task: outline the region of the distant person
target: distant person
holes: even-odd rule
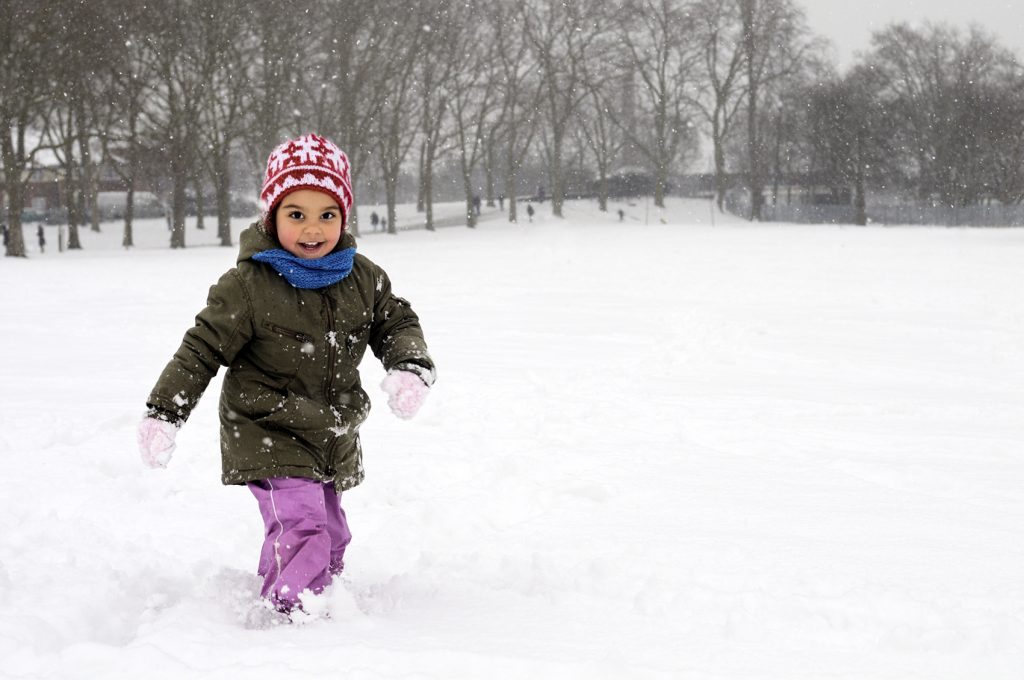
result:
[[[505,198],[504,194],[500,194],[498,198],[499,204],[499,209],[504,212],[504,202]]]
[[[481,216],[481,197],[478,195],[474,195],[472,199],[472,204],[474,212],[476,216]]]
[[[39,224],[37,230],[37,234],[40,251],[41,253],[45,252],[46,241],[44,228],[42,224]]]
[[[535,212],[534,207],[528,203],[526,209],[527,214],[530,222],[532,223]]]
[[[373,211],[371,214],[370,219],[373,230],[373,232],[376,232],[380,223],[380,217],[376,211]]]
[[[382,217],[380,221],[381,227],[382,232],[387,232],[387,228],[388,222],[386,217]]]
[[[619,221],[622,222],[624,221],[625,214],[623,209],[619,208],[621,209],[618,209],[618,213]]]
[[[407,301],[394,295],[386,271],[356,251],[356,240],[346,229],[353,200],[349,159],[334,143],[317,135],[306,135],[278,146],[270,155],[260,195],[260,219],[241,233],[238,262],[209,290],[208,301],[146,400],[147,413],[138,427],[137,440],[143,462],[153,468],[165,468],[175,448],[175,436],[222,365],[229,367],[223,381],[220,405],[222,484],[247,486],[256,499],[265,524],[264,540],[257,573],[264,578],[261,594],[285,619],[303,610],[303,592],[321,593],[343,570],[345,551],[351,537],[340,496],[364,480],[359,430],[371,405],[360,384],[358,367],[368,345],[387,370],[381,385],[393,413],[404,420],[413,417],[422,405],[436,376],[417,316]]]

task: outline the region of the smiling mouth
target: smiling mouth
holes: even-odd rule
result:
[[[317,251],[323,246],[324,242],[320,242],[306,243],[300,242],[298,244],[299,248],[308,253],[312,253]]]

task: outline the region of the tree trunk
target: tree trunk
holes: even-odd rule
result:
[[[93,232],[100,232],[100,214],[98,200],[98,169],[90,162],[91,168],[87,182],[87,199],[89,207],[90,223],[90,227]]]
[[[751,196],[751,221],[762,221],[763,190],[760,163],[759,145],[757,131],[757,115],[758,83],[755,66],[756,52],[757,47],[755,38],[754,13],[756,0],[744,0],[742,6],[742,15],[748,87],[747,127],[748,131],[749,181]]]
[[[215,163],[216,208],[217,212],[218,234],[221,246],[228,247],[232,246],[231,229],[230,188],[230,177],[227,167],[227,150],[217,155]]]
[[[779,213],[777,209],[779,197],[779,189],[782,171],[782,153],[781,155],[784,115],[783,110],[780,106],[776,119],[776,136],[774,154],[772,198],[772,205],[774,209],[773,216]]]
[[[133,230],[135,183],[138,172],[137,129],[138,112],[134,95],[130,100],[128,117],[129,125],[128,151],[129,155],[127,184],[126,209],[124,219],[124,229],[123,246],[129,248],[134,246],[134,239]]]
[[[488,135],[488,143],[485,158],[485,193],[486,205],[489,207],[495,207],[494,192],[495,179],[494,166],[494,128],[492,127]]]
[[[463,177],[465,196],[467,227],[474,228],[478,225],[473,204],[473,192],[471,175],[463,163]]]
[[[394,222],[398,212],[396,207],[398,203],[398,164],[391,159],[386,158],[387,150],[384,150],[381,160],[381,166],[384,172],[384,200],[387,205],[385,211],[387,214],[387,233],[398,233],[398,225]]]
[[[182,248],[186,247],[185,236],[186,198],[186,188],[188,181],[188,177],[180,161],[176,162],[172,161],[172,194],[171,217],[171,239],[170,244],[171,248]]]
[[[78,228],[82,220],[81,205],[79,200],[80,188],[80,173],[76,174],[76,164],[74,160],[74,138],[70,133],[65,136],[61,145],[64,156],[64,189],[62,197],[67,214],[69,240],[68,249],[81,249]],[[67,123],[69,127],[74,123],[70,113]]]
[[[434,219],[432,187],[433,182],[432,177],[432,162],[428,157],[424,162],[422,170],[421,184],[423,191],[424,207],[425,215],[424,222],[426,230],[431,231],[435,231]]]
[[[564,175],[562,165],[562,140],[561,135],[554,135],[551,163],[551,184],[552,215],[560,218],[564,216],[562,211],[564,194]]]
[[[130,248],[134,246],[133,237],[134,203],[134,198],[135,190],[133,178],[129,180],[126,196],[126,202],[124,218],[124,229],[123,233],[122,246],[126,248]]]
[[[668,160],[667,139],[667,135],[665,129],[667,125],[667,121],[663,119],[658,124],[659,129],[658,138],[655,158],[656,159],[654,195],[653,197],[655,206],[663,210],[665,206],[664,200],[667,189],[669,164]]]
[[[716,201],[719,212],[724,212],[724,199],[727,188],[726,175],[726,167],[724,147],[724,141],[717,120],[713,123],[713,133],[714,161],[715,171],[714,178]]]
[[[517,179],[514,170],[510,168],[506,175],[506,198],[508,202],[508,221],[511,223],[517,223],[517,208],[516,191]]]
[[[77,224],[68,224],[68,250],[81,250],[82,248]]]
[[[345,225],[345,229],[355,237],[360,237],[357,203],[354,198],[349,213],[346,217]],[[354,166],[350,168],[351,178],[351,184],[353,188],[358,187],[358,175]]]
[[[202,180],[199,176],[193,179],[193,187],[195,194],[196,226],[197,230],[205,230],[205,225],[204,217],[205,213],[205,192],[203,191]]]
[[[65,184],[65,198],[68,215],[68,250],[78,250],[82,249],[79,232],[79,225],[82,217],[81,208],[81,203],[79,197],[80,191],[76,188],[80,180],[74,177],[74,173],[73,164],[68,168],[67,178]]]
[[[867,224],[866,207],[864,179],[864,175],[859,167],[855,179],[855,196],[854,200],[855,214],[854,220],[856,225],[863,226]]]
[[[83,132],[80,144],[82,150],[80,196],[82,209],[81,214],[84,223],[87,218],[92,232],[100,232],[100,218],[98,210],[98,191],[97,170],[91,159],[91,154],[88,148],[88,142]]]
[[[397,200],[397,183],[398,179],[395,173],[389,172],[385,168],[384,177],[384,182],[386,202],[386,211],[388,223],[387,229],[387,233],[394,234],[398,233],[396,221],[397,212],[396,208]],[[386,162],[382,164],[386,166],[390,164]]]
[[[667,135],[667,128],[668,122],[663,98],[659,104],[655,125],[656,131],[656,148],[654,149],[655,169],[654,203],[656,207],[664,209],[664,199],[666,191],[668,170],[667,149],[668,142]]]
[[[66,159],[64,171],[64,189],[62,197],[67,215],[67,220],[70,240],[74,245],[69,242],[69,249],[76,249],[81,247],[78,241],[78,227],[80,219],[76,188],[75,167],[71,155],[65,155]],[[63,146],[66,154],[72,154],[72,144],[69,138]]]
[[[20,181],[21,173],[10,169],[7,174],[5,183],[8,205],[8,228],[7,245],[5,255],[9,257],[27,257],[21,221],[21,215],[24,205],[23,187]]]
[[[79,92],[74,117],[78,133],[77,137],[80,155],[80,175],[79,194],[82,209],[80,215],[84,222],[87,215],[90,225],[90,229],[94,232],[100,232],[100,223],[98,211],[98,185],[97,168],[92,158],[86,121],[86,116],[83,96]]]
[[[80,175],[79,180],[78,189],[75,195],[75,203],[78,213],[80,224],[80,226],[84,228],[88,219],[86,204],[86,199],[83,180]]]
[[[417,212],[424,212],[426,209],[426,194],[427,190],[425,186],[426,182],[427,167],[428,163],[427,154],[428,142],[425,140],[421,142],[420,150],[419,171],[419,176],[416,208]]]

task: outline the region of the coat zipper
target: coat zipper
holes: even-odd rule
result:
[[[312,343],[313,339],[309,335],[288,329],[268,321],[263,324],[272,331],[284,336],[292,338],[300,342],[307,343]]]
[[[324,393],[326,405],[333,410],[333,402],[332,397],[336,368],[337,334],[333,309],[330,298],[325,291],[321,294],[327,317],[327,374],[324,384]],[[332,467],[333,455],[337,445],[338,436],[334,436],[330,441],[325,453],[326,461],[325,474],[332,476],[337,472]]]

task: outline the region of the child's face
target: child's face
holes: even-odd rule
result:
[[[331,253],[339,242],[342,232],[342,213],[335,199],[328,194],[313,190],[302,189],[288,194],[274,211],[277,237],[282,247],[288,252],[301,258],[310,259],[322,257]]]

